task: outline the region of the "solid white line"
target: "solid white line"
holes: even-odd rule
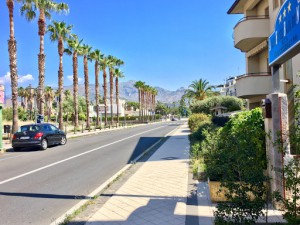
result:
[[[162,126],[149,130],[133,135],[119,140],[105,145],[101,146],[85,152],[79,154],[62,160],[56,162],[45,166],[31,171],[14,177],[10,178],[0,182],[0,185],[4,184],[9,182],[26,176],[40,171],[54,166],[70,160],[73,159],[77,158],[84,155],[88,154],[106,147],[123,141],[134,137],[148,132],[162,128],[164,126]]]

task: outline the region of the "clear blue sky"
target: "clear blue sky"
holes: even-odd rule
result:
[[[171,90],[175,90],[181,87],[187,88],[192,81],[200,78],[206,79],[212,84],[221,84],[226,77],[245,73],[245,65],[243,53],[233,47],[233,28],[241,16],[230,15],[226,13],[234,1],[230,0],[214,2],[209,1],[189,0],[97,0],[82,1],[65,0],[69,5],[71,12],[67,15],[54,15],[53,20],[61,20],[73,25],[73,33],[84,39],[84,43],[101,50],[106,56],[110,54],[123,60],[125,64],[122,68],[126,77],[121,80],[141,80],[152,86],[159,86]],[[20,15],[18,2],[15,6],[15,34],[17,42],[18,72],[21,78],[19,86],[26,86],[30,83],[36,86],[38,79],[38,69],[37,56],[39,49],[39,38],[37,34],[37,20],[30,22]],[[9,71],[7,43],[9,36],[9,23],[8,12],[5,1],[1,1],[0,10],[1,17],[0,24],[1,29],[0,42],[1,49],[0,56],[0,80],[6,81],[5,76]],[[57,87],[58,56],[57,49],[57,43],[50,43],[49,35],[45,35],[46,70],[46,85]],[[72,61],[70,56],[64,55],[64,86],[73,84],[67,77],[72,75]],[[91,62],[89,66],[90,83],[94,83],[94,66]],[[83,60],[79,57],[79,77],[83,78]]]

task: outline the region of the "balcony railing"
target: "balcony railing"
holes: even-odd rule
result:
[[[238,22],[234,28],[234,39],[235,47],[239,49],[244,52],[247,52],[268,38],[270,34],[269,30],[269,16],[247,16],[249,17],[245,17],[238,21]]]
[[[237,77],[236,84],[236,89],[237,97],[240,97],[250,99],[250,98],[262,95],[266,95],[272,92],[272,77],[270,73],[268,72],[259,72],[255,73],[250,73],[241,75]]]

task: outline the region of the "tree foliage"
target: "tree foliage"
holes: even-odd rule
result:
[[[232,96],[215,96],[203,100],[194,102],[191,106],[191,111],[194,113],[200,113],[211,114],[211,108],[218,106],[221,106],[226,107],[228,112],[237,111],[237,110],[241,110],[244,108],[243,104],[244,106],[243,100]]]

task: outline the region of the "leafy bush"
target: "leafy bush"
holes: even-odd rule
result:
[[[205,114],[200,113],[198,114],[193,114],[189,117],[188,124],[191,131],[193,132],[197,131],[199,127],[203,125],[203,123],[208,123],[210,122],[210,118],[209,116]]]
[[[218,204],[215,214],[216,218],[216,224],[253,224],[258,217],[262,215],[265,202],[264,197],[266,193],[266,188],[264,184],[267,180],[263,172],[266,167],[265,140],[265,135],[263,119],[261,110],[258,108],[250,111],[244,112],[238,114],[227,122],[225,126],[217,131],[217,138],[210,136],[210,144],[209,142],[210,151],[207,150],[205,155],[206,159],[207,174],[220,178],[222,187],[226,188],[228,191],[225,195],[229,201],[227,202]]]
[[[193,113],[200,113],[211,114],[211,110],[210,109],[219,105],[220,106],[226,107],[228,112],[237,111],[237,110],[241,110],[245,107],[242,106],[244,105],[243,100],[236,97],[230,96],[215,96],[203,100],[201,101],[196,101],[192,106],[191,104],[191,109]]]

